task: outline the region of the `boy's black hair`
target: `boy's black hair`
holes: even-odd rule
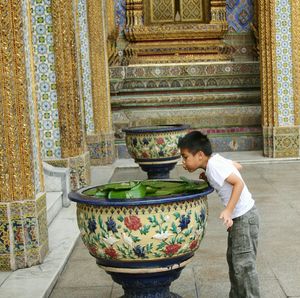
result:
[[[178,148],[182,149],[186,149],[194,155],[195,154],[200,151],[202,151],[205,155],[210,156],[212,153],[212,149],[210,141],[207,136],[202,133],[199,131],[192,131],[184,136],[183,138],[179,139],[178,146]]]

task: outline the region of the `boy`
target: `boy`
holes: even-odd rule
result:
[[[255,298],[260,297],[258,278],[256,270],[256,258],[259,224],[259,216],[252,197],[239,172],[241,168],[240,164],[224,158],[218,154],[212,154],[211,144],[207,136],[198,131],[192,131],[179,140],[178,146],[180,149],[183,160],[183,167],[191,173],[200,168],[205,170],[205,176],[200,175],[200,178],[206,178],[210,185],[215,188],[225,208],[221,213],[220,216],[227,228],[228,234],[227,260],[229,268],[229,274],[231,285],[229,296],[231,298]]]

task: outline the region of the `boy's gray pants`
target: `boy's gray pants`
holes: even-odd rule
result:
[[[259,225],[259,216],[255,206],[245,214],[233,220],[233,225],[228,232],[228,237],[227,260],[229,268],[229,274],[231,285],[229,296],[231,298],[256,298],[260,297],[259,290],[259,283],[256,268],[256,259]]]

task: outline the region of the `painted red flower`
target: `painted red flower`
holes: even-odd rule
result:
[[[129,217],[125,217],[125,223],[126,227],[130,229],[131,230],[135,230],[135,231],[139,229],[139,228],[143,226],[142,225],[139,218],[137,216],[131,215]]]
[[[149,156],[150,155],[146,152],[142,152],[142,157],[144,158],[148,158]]]
[[[105,254],[109,256],[113,259],[116,259],[118,255],[117,254],[117,253],[113,247],[108,247],[110,248],[105,248],[104,253],[105,251]]]
[[[164,139],[162,138],[157,138],[156,141],[158,145],[161,145],[165,143]]]
[[[190,249],[192,250],[197,247],[198,243],[198,241],[197,240],[193,240],[190,245]]]
[[[96,255],[97,253],[97,247],[94,245],[92,245],[88,247],[89,252],[93,255]]]
[[[167,245],[165,249],[165,253],[168,255],[174,255],[181,247],[181,245],[179,244],[169,244],[171,245]]]

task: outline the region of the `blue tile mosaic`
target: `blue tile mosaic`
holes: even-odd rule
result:
[[[55,61],[53,49],[52,19],[51,10],[51,0],[31,0],[32,25],[34,54],[34,62],[36,69],[36,90],[38,102],[38,115],[40,134],[40,139],[42,158],[45,159],[61,158],[60,135],[58,117],[56,84],[55,67]]]
[[[229,32],[233,32],[242,33],[249,32],[251,31],[250,24],[252,22],[254,15],[254,5],[253,0],[227,0],[226,3],[226,12],[228,24],[228,28]]]
[[[289,0],[277,0],[275,10],[276,48],[277,76],[278,100],[278,122],[279,126],[294,126],[294,112],[293,89],[292,64],[292,47],[291,42],[292,38],[291,29],[291,4]]]

